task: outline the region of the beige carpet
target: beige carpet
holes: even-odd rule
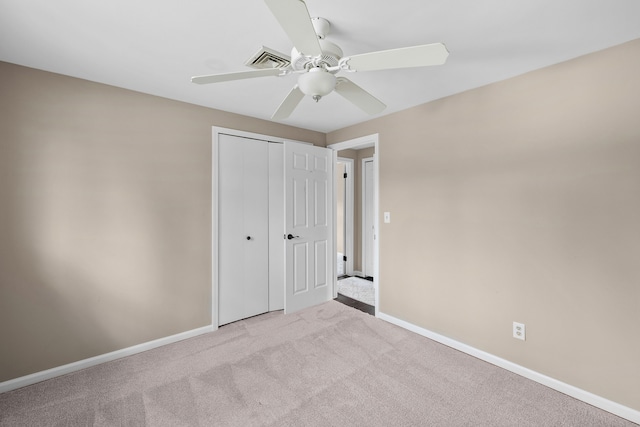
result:
[[[0,426],[376,426],[629,426],[633,424],[533,382],[338,303],[332,301],[295,314],[269,313],[222,327],[219,331],[84,370],[0,395]]]

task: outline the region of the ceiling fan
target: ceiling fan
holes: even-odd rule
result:
[[[282,58],[266,60],[267,68],[237,72],[192,77],[191,82],[199,84],[205,84],[269,76],[283,76],[294,73],[299,74],[297,83],[285,98],[272,116],[274,120],[287,119],[306,94],[316,101],[334,91],[370,115],[382,112],[387,106],[347,78],[334,76],[342,70],[351,72],[440,65],[444,63],[449,53],[443,43],[437,43],[366,53],[343,57],[343,52],[337,45],[324,39],[330,30],[330,24],[325,18],[311,18],[304,0],[265,0],[266,4],[278,21],[294,45],[290,60]]]

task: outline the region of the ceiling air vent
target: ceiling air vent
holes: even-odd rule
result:
[[[274,50],[262,46],[260,50],[244,63],[248,66],[257,69],[269,69],[276,68],[281,69],[289,67],[291,61],[290,57]]]

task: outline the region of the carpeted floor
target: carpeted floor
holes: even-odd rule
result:
[[[357,277],[348,277],[339,279],[337,284],[338,288],[338,293],[373,306],[375,306],[375,294],[373,282],[368,280]]]
[[[230,324],[215,332],[91,368],[0,395],[0,426],[6,426],[416,426],[630,426],[634,424],[526,379],[336,302],[330,302],[294,314],[270,313]]]

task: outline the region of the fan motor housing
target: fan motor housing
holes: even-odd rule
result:
[[[291,65],[294,70],[301,71],[313,67],[321,66],[334,67],[338,65],[340,59],[344,55],[340,47],[333,43],[323,39],[319,39],[320,46],[322,50],[322,55],[315,57],[310,56],[300,52],[294,47],[291,53]],[[337,70],[332,72],[337,73]]]

